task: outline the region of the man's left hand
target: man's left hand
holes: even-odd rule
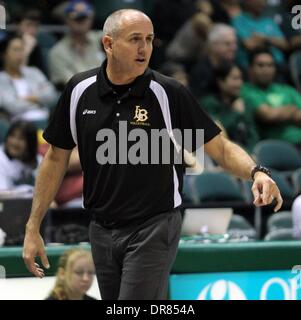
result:
[[[277,202],[276,208],[275,206],[274,211],[275,212],[277,212],[281,207],[283,203],[283,199],[282,198],[278,187],[274,180],[264,173],[262,172],[257,172],[255,175],[252,190],[254,198],[254,205],[258,207],[270,204],[272,203],[275,198]]]

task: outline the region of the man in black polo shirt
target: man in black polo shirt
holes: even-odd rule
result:
[[[42,163],[37,181],[31,216],[27,224],[23,256],[28,269],[36,276],[44,277],[44,270],[33,261],[39,255],[45,268],[49,265],[39,231],[40,225],[46,211],[57,191],[66,169],[71,151],[77,144],[84,176],[84,207],[93,214],[89,235],[102,299],[166,299],[168,276],[176,255],[181,227],[181,215],[180,211],[183,174],[189,157],[202,146],[197,139],[184,146],[174,130],[185,134],[185,130],[192,130],[192,136],[197,136],[199,128],[204,130],[203,142],[205,151],[225,168],[241,178],[248,179],[253,178],[254,205],[268,205],[275,197],[278,203],[275,210],[281,208],[282,200],[278,188],[265,169],[257,166],[241,148],[224,138],[219,129],[196,102],[187,89],[177,82],[148,68],[154,34],[151,20],[142,12],[135,10],[120,10],[109,16],[105,22],[102,42],[108,58],[101,67],[75,75],[68,83],[59,101],[53,117],[43,135],[51,146]],[[166,131],[170,145],[152,154],[154,143],[153,134],[160,130]],[[167,153],[173,155],[169,162],[164,160]],[[178,161],[182,155],[186,163]],[[160,161],[156,163],[155,156],[159,156]]]

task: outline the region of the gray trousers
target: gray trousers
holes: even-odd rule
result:
[[[139,224],[110,229],[105,228],[92,220],[90,224],[89,233],[93,258],[96,270],[96,274],[102,300],[162,300],[167,299],[168,285],[168,280],[170,271],[176,256],[181,230],[182,218],[180,210],[175,209],[171,211],[162,213],[146,220]]]

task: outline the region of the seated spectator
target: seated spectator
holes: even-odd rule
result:
[[[197,0],[161,0],[159,1],[153,1],[153,8],[151,16],[153,23],[155,27],[155,38],[153,42],[153,46],[154,48],[150,62],[152,68],[156,69],[160,68],[165,61],[166,57],[166,49],[169,43],[174,37],[177,32],[182,26],[193,14],[197,12],[196,4]]]
[[[21,189],[32,190],[34,185],[37,170],[42,158],[37,153],[37,135],[36,128],[32,123],[23,121],[17,121],[11,125],[5,138],[5,142],[0,148],[0,190],[14,190]]]
[[[91,31],[93,21],[94,13],[91,5],[82,0],[75,0],[68,3],[65,9],[66,21],[69,31],[69,33],[65,36],[50,50],[49,57],[49,69],[51,81],[61,90],[67,82],[74,74],[94,68],[98,67],[104,59],[105,56],[101,48],[101,33],[97,32]]]
[[[44,121],[46,125],[49,115],[49,109],[54,106],[57,100],[57,93],[54,87],[40,70],[34,67],[28,67],[23,65],[25,56],[24,41],[20,36],[12,34],[0,43],[0,54],[2,70],[0,73],[0,84],[1,90],[0,107],[6,114],[9,119],[23,119],[31,121]]]
[[[294,201],[292,205],[292,213],[293,231],[293,237],[296,239],[301,239],[301,195],[299,195]]]
[[[223,24],[215,24],[208,34],[207,45],[207,51],[203,57],[199,59],[198,63],[193,67],[190,73],[189,80],[189,84],[192,91],[197,98],[201,98],[204,93],[207,94],[210,89],[209,84],[214,82],[213,77],[214,69],[224,61],[234,61],[236,55],[237,45],[237,40],[235,30],[231,27],[227,25]]]
[[[202,99],[201,104],[206,111],[216,120],[218,124],[221,123],[222,127],[229,138],[239,144],[250,152],[252,152],[253,148],[259,139],[252,109],[244,99],[240,95],[240,90],[243,83],[242,73],[238,66],[229,62],[221,64],[215,71],[214,94],[209,95]]]
[[[239,46],[237,58],[237,61],[242,68],[246,70],[248,66],[248,58],[249,52],[258,49],[269,48],[274,58],[277,65],[285,68],[286,63],[284,53],[290,48],[284,35],[276,23],[272,19],[262,15],[266,5],[266,0],[243,0],[243,10],[241,14],[232,19],[232,24],[236,30],[239,42]]]
[[[153,12],[153,25],[157,27],[156,33],[156,37],[161,41],[163,45],[166,45],[175,34],[186,21],[197,12],[196,0],[176,0],[178,1],[170,0],[161,0],[159,1],[155,1]]]
[[[34,9],[29,9],[22,13],[17,19],[17,34],[21,36],[24,42],[25,54],[25,59],[24,64],[30,66],[36,67],[41,70],[44,74],[48,75],[46,52],[55,42],[55,38],[49,34],[39,32],[39,28],[41,21],[41,11]]]
[[[220,23],[231,24],[232,18],[233,18],[237,16],[242,13],[241,12],[240,0],[222,0],[224,1],[216,0],[211,0],[212,5],[213,9],[212,20],[216,23]]]
[[[259,132],[262,139],[280,139],[295,144],[297,148],[301,143],[301,94],[289,85],[280,84],[274,81],[276,73],[275,61],[271,53],[267,50],[258,50],[253,52],[250,58],[249,77],[250,82],[245,84],[242,88],[242,95],[245,101],[249,102],[254,110],[258,125]]]
[[[59,260],[58,269],[56,275],[56,281],[54,287],[51,291],[49,297],[45,300],[97,300],[92,297],[86,294],[90,288],[94,280],[95,270],[91,254],[88,250],[73,248],[72,249],[66,250]]]
[[[203,6],[200,7],[200,11],[196,13],[185,22],[183,26],[182,25],[169,44],[166,49],[166,57],[170,60],[184,64],[187,71],[191,69],[192,65],[194,65],[203,54],[208,33],[213,25],[212,21],[210,17],[212,11],[212,7],[208,1],[202,1]]]

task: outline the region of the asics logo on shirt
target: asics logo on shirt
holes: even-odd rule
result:
[[[89,114],[96,114],[96,110],[91,110],[85,109],[82,114],[84,115]]]

